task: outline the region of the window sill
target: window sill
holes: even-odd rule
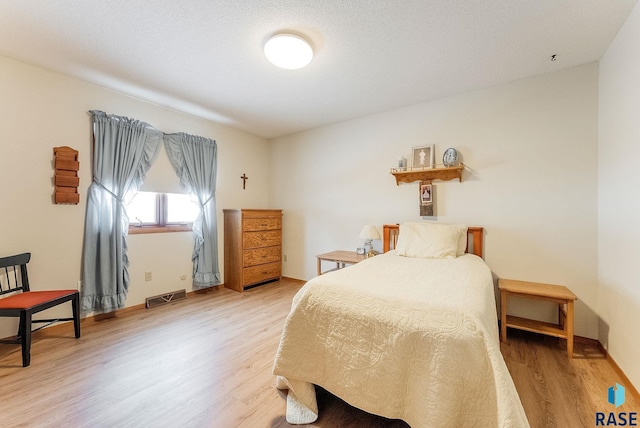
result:
[[[192,225],[178,225],[174,226],[161,226],[159,227],[155,226],[129,227],[128,234],[131,235],[138,234],[161,233],[181,232],[192,231]]]

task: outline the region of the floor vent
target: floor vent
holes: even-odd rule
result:
[[[187,295],[185,289],[183,289],[156,296],[146,298],[146,308],[152,308],[160,306],[165,305],[172,302],[181,300],[186,299]]]

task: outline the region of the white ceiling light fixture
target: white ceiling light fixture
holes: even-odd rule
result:
[[[265,43],[264,50],[265,55],[270,62],[279,67],[287,69],[297,69],[302,68],[309,64],[313,57],[313,51],[309,43],[303,38],[293,34],[285,33],[281,33],[273,36]]]

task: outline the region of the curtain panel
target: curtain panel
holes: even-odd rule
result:
[[[218,259],[218,246],[215,193],[216,185],[217,155],[217,145],[215,141],[207,138],[182,133],[164,134],[164,144],[169,159],[180,180],[181,186],[189,193],[195,196],[200,209],[200,213],[194,223],[193,230],[195,243],[192,255],[193,265],[193,288],[205,288],[221,284]]]
[[[82,310],[86,312],[110,312],[124,307],[129,284],[128,265],[126,238],[129,223],[124,206],[125,196],[138,190],[147,171],[157,156],[163,133],[146,123],[125,117],[107,114],[101,111],[90,111],[92,116],[94,137],[93,166],[93,181],[88,191],[84,238],[82,276],[84,285],[82,295]]]

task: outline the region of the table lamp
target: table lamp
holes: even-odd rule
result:
[[[374,255],[372,244],[372,240],[380,240],[380,235],[376,226],[372,225],[365,225],[360,233],[359,238],[366,239],[364,244],[367,249],[367,257],[370,257]]]

